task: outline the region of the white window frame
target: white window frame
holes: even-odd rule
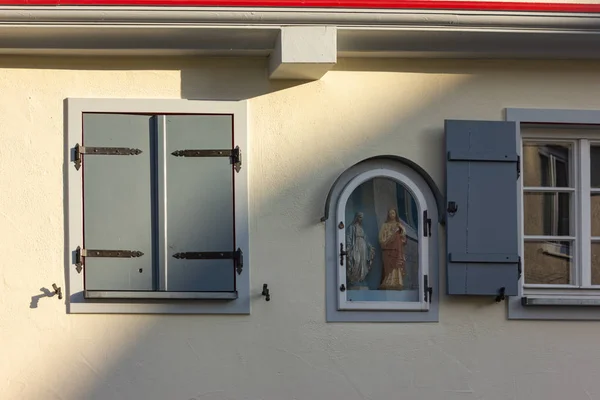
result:
[[[518,147],[522,150],[523,142],[538,141],[545,143],[558,142],[573,142],[570,164],[572,188],[571,219],[571,236],[553,236],[551,240],[575,240],[572,256],[574,279],[572,285],[555,285],[525,284],[525,272],[521,276],[519,284],[519,295],[508,299],[508,318],[515,319],[596,320],[600,320],[600,285],[591,285],[591,232],[590,143],[600,143],[600,110],[569,110],[508,108],[506,112],[506,120],[516,122],[519,135]],[[524,181],[520,179],[519,211],[520,215],[519,234],[520,241],[519,250],[522,260],[524,260]],[[547,132],[531,132],[521,135],[521,124],[547,129]],[[537,188],[541,191],[559,192],[567,190],[555,188]],[[562,128],[570,130],[559,136],[556,132]],[[524,262],[523,273],[528,268]],[[527,236],[530,240],[535,237]]]
[[[429,302],[424,300],[424,293],[423,277],[429,273],[429,240],[422,237],[417,231],[419,270],[419,302],[377,301],[347,301],[348,290],[338,292],[338,310],[392,310],[415,311],[429,311]],[[423,211],[427,209],[425,197],[416,185],[403,173],[386,169],[373,169],[358,175],[344,188],[339,198],[336,216],[338,221],[342,221],[346,227],[352,221],[346,221],[346,203],[356,188],[369,180],[377,178],[385,178],[390,179],[404,186],[415,200],[419,211],[418,215],[422,215]],[[346,262],[338,267],[338,287],[346,283]],[[346,229],[337,229],[337,246],[346,246]]]
[[[247,107],[247,101],[211,101],[168,99],[114,99],[70,98],[65,101],[67,113],[67,143],[65,151],[65,166],[67,173],[68,200],[66,264],[68,281],[67,292],[67,313],[147,313],[200,314],[250,314],[249,270],[250,260],[248,229],[248,163],[249,157]],[[83,237],[83,194],[82,175],[83,169],[77,170],[73,163],[74,148],[82,139],[83,114],[87,113],[136,113],[159,114],[224,114],[233,116],[234,142],[243,152],[243,162],[241,170],[236,174],[235,191],[235,244],[243,251],[244,263],[241,274],[236,277],[237,300],[213,300],[191,299],[187,300],[149,299],[90,300],[84,298],[84,274],[76,272],[75,263],[75,249],[81,245]]]

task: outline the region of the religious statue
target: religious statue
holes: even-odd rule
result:
[[[403,290],[403,279],[406,275],[405,264],[405,245],[407,241],[406,234],[406,230],[401,222],[395,209],[389,209],[386,221],[382,226],[379,233],[379,241],[382,253],[383,272],[379,290]]]
[[[353,221],[347,230],[346,242],[347,252],[347,282],[355,288],[360,288],[362,283],[371,269],[375,254],[375,250],[373,246],[368,243],[368,240],[362,224],[364,216],[362,212],[357,212]]]

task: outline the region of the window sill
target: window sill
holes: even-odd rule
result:
[[[159,291],[155,292],[139,291],[101,291],[89,290],[84,292],[84,297],[87,299],[123,299],[174,300],[234,300],[238,298],[238,292],[169,292]]]
[[[530,306],[591,306],[600,307],[600,298],[578,298],[570,297],[572,298],[556,297],[529,297],[525,296],[521,298],[521,305],[529,307]]]
[[[582,321],[586,320],[600,321],[600,298],[595,298],[592,296],[571,296],[567,295],[553,296],[514,296],[508,297],[508,320],[543,320],[566,321]]]

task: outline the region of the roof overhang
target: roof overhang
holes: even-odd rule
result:
[[[336,63],[337,57],[467,58],[568,59],[600,59],[600,5],[599,12],[482,11],[478,10],[418,9],[210,7],[72,6],[0,6],[0,54],[107,55],[192,55],[261,56],[270,57],[270,74],[272,78],[299,79],[317,79]]]

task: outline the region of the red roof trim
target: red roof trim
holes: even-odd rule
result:
[[[406,9],[445,10],[502,11],[547,12],[582,13],[600,13],[600,4],[548,3],[486,1],[448,1],[426,0],[291,0],[0,0],[0,5],[21,6],[122,6],[207,7],[276,7],[321,8]]]

